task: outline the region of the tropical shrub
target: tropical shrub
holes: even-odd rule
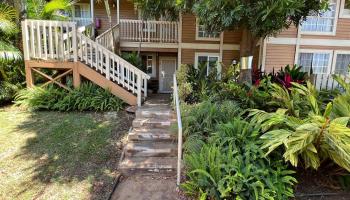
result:
[[[73,4],[77,1],[71,0],[53,0],[49,1],[43,0],[26,0],[27,6],[27,15],[29,19],[37,19],[64,20],[68,20],[69,18],[69,14],[72,10],[71,11]]]
[[[281,146],[284,152],[283,155],[284,159],[289,162],[294,166],[299,166],[301,161],[306,168],[310,167],[314,169],[318,169],[322,161],[329,159],[333,160],[337,164],[350,172],[350,128],[347,126],[350,119],[349,117],[340,117],[332,118],[333,103],[328,103],[324,112],[320,108],[321,106],[316,97],[316,90],[309,82],[307,87],[294,83],[300,94],[306,97],[306,102],[311,108],[308,116],[302,119],[288,114],[286,109],[279,109],[273,113],[268,113],[264,111],[256,110],[251,110],[252,123],[261,124],[261,131],[265,133],[261,137],[263,142],[262,149],[268,149],[266,156]]]
[[[301,83],[299,84],[305,83],[307,76],[307,72],[302,72],[302,66],[294,65],[291,68],[290,65],[286,65],[283,69],[281,66],[281,68],[275,75],[273,72],[273,81],[274,81],[282,85],[287,88],[289,88],[292,86],[292,82]]]
[[[47,110],[70,111],[116,111],[120,110],[123,106],[123,101],[116,97],[107,90],[101,88],[94,84],[88,82],[82,84],[79,88],[69,91],[50,85],[44,88],[39,87],[35,87],[22,90],[17,95],[15,99],[15,104],[29,108],[35,110]]]
[[[193,196],[197,196],[203,199],[240,199],[244,200],[253,199],[287,199],[293,196],[293,184],[296,183],[296,179],[292,177],[293,171],[287,170],[280,159],[269,160],[265,158],[259,146],[259,129],[248,123],[238,118],[233,118],[229,123],[219,125],[216,132],[209,138],[208,143],[203,143],[202,148],[198,151],[189,151],[185,156],[185,161],[188,179],[182,186],[186,193]]]
[[[127,52],[123,52],[121,55],[121,57],[130,63],[138,68],[144,72],[146,72],[146,66],[143,65],[141,58],[138,54],[137,52],[130,52],[132,53]]]

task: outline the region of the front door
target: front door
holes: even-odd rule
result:
[[[170,93],[172,92],[173,80],[173,74],[175,73],[176,69],[176,61],[177,61],[176,57],[160,57],[160,62],[159,85],[159,92],[162,93]]]

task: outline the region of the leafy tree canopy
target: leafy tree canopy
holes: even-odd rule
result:
[[[250,42],[248,48],[258,41],[257,39],[276,34],[282,30],[289,27],[293,24],[297,26],[303,20],[311,13],[317,13],[328,8],[328,0],[175,0],[133,0],[141,11],[142,16],[146,19],[153,18],[159,18],[162,16],[168,19],[177,19],[179,11],[184,12],[190,12],[195,14],[208,31],[219,31],[237,29],[243,29],[243,35],[248,35],[248,39],[243,41]]]

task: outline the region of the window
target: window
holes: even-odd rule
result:
[[[305,72],[310,72],[311,67],[312,67],[313,73],[316,74],[325,74],[329,73],[329,71],[331,63],[331,53],[317,52],[301,52],[299,55],[299,59],[298,63],[301,67],[302,65],[302,70]]]
[[[350,0],[341,0],[341,6],[340,13],[340,17],[345,18],[350,18]]]
[[[216,41],[220,40],[220,34],[219,32],[215,32],[209,33],[209,32],[205,30],[204,25],[201,25],[199,22],[199,20],[197,20],[196,29],[196,39],[199,40],[212,40]]]
[[[336,55],[336,60],[335,67],[333,73],[336,74],[347,74],[349,73],[348,69],[350,62],[350,54],[345,54],[341,53]]]
[[[90,24],[92,19],[91,20],[91,16],[90,5],[88,4],[75,4],[73,8],[73,15],[74,21],[76,21],[78,25],[78,26],[82,26]]]
[[[151,76],[152,77],[156,77],[156,71],[155,66],[156,68],[155,59],[155,55],[143,55],[141,56],[142,60],[143,66],[145,66],[145,67],[147,74]]]
[[[214,54],[198,53],[197,55],[196,53],[195,67],[197,68],[200,66],[206,66],[207,75],[208,75],[215,69],[216,69],[218,74],[221,73],[221,69],[217,68],[219,66],[218,63],[219,59],[219,55],[218,54]]]
[[[303,22],[301,29],[303,33],[316,33],[314,32],[321,33],[331,33],[331,34],[335,33],[335,28],[336,20],[335,15],[336,17],[336,3],[332,0],[329,5],[329,10],[319,14],[312,14],[308,16],[305,22]]]

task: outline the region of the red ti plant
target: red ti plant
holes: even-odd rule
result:
[[[280,84],[287,88],[289,88],[293,85],[290,83],[295,82],[300,84],[304,84],[307,76],[307,72],[303,72],[301,71],[302,67],[297,65],[293,65],[292,69],[288,64],[285,68],[281,68],[276,74],[273,73],[272,77],[272,81]]]

